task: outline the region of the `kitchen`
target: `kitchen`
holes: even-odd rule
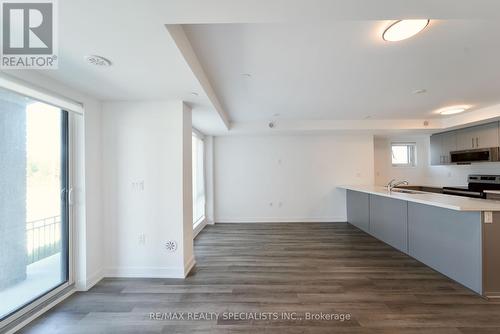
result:
[[[347,212],[348,222],[460,283],[485,297],[497,299],[500,295],[500,260],[498,245],[500,232],[496,226],[500,221],[500,177],[498,169],[500,137],[499,123],[495,122],[436,133],[422,138],[420,147],[423,152],[418,160],[416,141],[379,138],[375,145],[375,167],[378,183],[382,181],[380,170],[384,169],[383,160],[391,161],[390,171],[398,171],[398,179],[391,179],[383,186],[342,186],[346,191]],[[467,185],[447,183],[455,180],[451,173],[457,173],[459,178],[464,178],[464,173],[479,170],[491,173],[486,174],[469,174],[465,181]],[[436,168],[446,168],[446,176],[433,179],[428,176]],[[416,169],[419,164],[427,173],[416,177]],[[383,149],[388,143],[393,150],[390,158]],[[403,148],[403,161],[398,161],[398,151]],[[405,179],[405,174],[415,180],[410,183]]]

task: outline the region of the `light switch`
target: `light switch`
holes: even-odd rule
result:
[[[484,214],[484,223],[490,224],[493,223],[493,216],[491,211],[485,211]]]

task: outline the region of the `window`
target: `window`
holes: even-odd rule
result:
[[[193,223],[194,225],[202,221],[205,217],[205,181],[204,158],[204,142],[202,138],[197,134],[193,133],[192,138],[192,169],[193,191]]]
[[[416,167],[416,143],[392,143],[391,145],[392,161],[392,165],[396,167]]]
[[[24,312],[26,308],[55,289],[63,286],[69,279],[69,212],[68,197],[69,181],[68,112],[54,106],[18,94],[4,89],[0,90],[0,196],[0,321],[12,315]]]

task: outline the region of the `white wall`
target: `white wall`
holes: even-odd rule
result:
[[[300,135],[223,136],[215,138],[215,212],[216,222],[277,222],[346,221],[345,192],[335,188],[339,184],[370,184],[374,183],[373,168],[373,139],[372,135],[342,134],[306,134]]]
[[[103,131],[104,209],[106,256],[106,276],[145,277],[184,277],[185,272],[194,264],[192,248],[191,130],[191,111],[181,102],[116,102],[103,104]],[[178,250],[172,254],[165,249],[165,243],[172,239],[178,243]],[[144,243],[140,242],[140,236],[144,234]]]
[[[78,289],[83,290],[88,289],[102,277],[103,262],[102,258],[103,250],[102,223],[101,172],[101,103],[96,99],[70,88],[33,71],[19,70],[15,71],[8,71],[8,75],[14,76],[24,81],[36,89],[69,99],[82,103],[84,107],[84,115],[75,117],[77,124],[75,124],[76,138],[79,142],[77,147],[84,150],[77,152],[76,160],[84,163],[80,166],[82,175],[78,180],[74,192],[76,196],[74,210],[77,214],[78,219],[76,228],[78,235],[76,254],[76,284]]]
[[[454,186],[467,185],[467,176],[474,173],[483,174],[500,174],[500,163],[481,163],[469,165],[433,166],[430,165],[430,139],[429,135],[423,135],[419,136],[405,136],[377,137],[374,139],[375,169],[375,183],[379,185],[384,185],[392,178],[408,180],[412,184],[419,185],[440,186]],[[392,167],[390,146],[392,142],[416,142],[417,146],[417,166],[412,168],[410,167]]]

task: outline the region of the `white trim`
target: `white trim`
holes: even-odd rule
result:
[[[77,285],[77,291],[87,291],[89,290],[98,283],[104,278],[103,272],[104,271],[100,270],[98,271],[92,275],[91,275],[86,279],[79,281]]]
[[[70,286],[70,282],[67,282],[49,292],[36,299],[10,316],[6,318],[0,322],[0,329],[8,325],[26,314],[45,302],[62,291]]]
[[[111,267],[106,270],[104,277],[137,278],[185,278],[185,267]]]
[[[61,96],[55,93],[33,85],[25,81],[13,77],[0,72],[0,86],[6,89],[14,92],[58,107],[67,111],[75,112],[83,115],[84,110],[82,103],[71,100]]]
[[[198,222],[193,225],[193,239],[199,234],[208,223],[207,219],[205,217]]]
[[[11,334],[15,333],[22,328],[27,325],[40,316],[69,297],[77,290],[73,289],[72,289],[63,295],[58,298],[29,317],[5,333],[7,334]]]
[[[194,254],[185,265],[184,273],[184,277],[182,278],[186,278],[189,274],[191,270],[192,270],[196,263],[195,261]]]
[[[192,127],[192,134],[199,139],[203,141],[204,141],[205,137],[205,135],[200,131],[194,127]]]
[[[217,218],[215,222],[218,223],[311,223],[315,222],[330,223],[334,223],[347,222],[347,216],[338,216],[336,217],[306,217],[302,218],[294,217],[252,217],[224,218]]]

